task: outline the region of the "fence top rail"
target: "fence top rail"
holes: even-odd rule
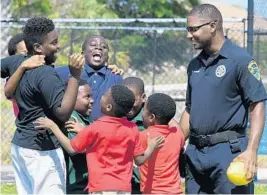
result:
[[[150,31],[155,31],[160,34],[161,34],[165,31],[186,31],[186,28],[184,27],[156,27],[152,26],[146,27],[125,26],[74,26],[72,25],[68,26],[56,25],[57,30],[58,29],[75,30],[122,30],[141,31],[147,31],[152,32]],[[24,25],[20,24],[12,24],[8,23],[8,24],[3,23],[5,24],[1,24],[1,28],[10,28],[21,29],[25,26]],[[235,29],[235,31],[245,32],[244,31],[244,30],[239,29]]]
[[[136,22],[148,23],[186,23],[187,19],[185,18],[163,18],[165,19],[157,18],[109,18],[105,19],[101,18],[90,19],[84,18],[58,18],[56,19],[51,19],[56,23],[132,23]],[[25,22],[30,18],[3,18],[5,19],[1,19],[1,22],[9,23],[18,22]],[[224,22],[243,22],[247,19],[243,18],[224,18]]]

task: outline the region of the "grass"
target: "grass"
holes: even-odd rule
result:
[[[0,194],[17,194],[16,186],[13,184],[4,184],[0,186]]]
[[[0,194],[17,194],[16,187],[14,184],[4,184],[0,186]],[[265,184],[255,184],[255,194],[266,194],[267,190],[267,185]]]

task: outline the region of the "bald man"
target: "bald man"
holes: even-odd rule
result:
[[[229,181],[226,175],[226,171],[228,167],[233,160],[242,160],[245,164],[246,176],[249,181],[255,177],[257,157],[257,151],[263,130],[265,113],[264,102],[267,98],[266,92],[262,83],[258,67],[255,61],[248,53],[228,39],[224,37],[222,16],[220,12],[215,6],[208,4],[203,4],[193,8],[189,13],[187,19],[187,38],[191,40],[194,48],[198,50],[202,50],[198,56],[191,60],[188,67],[188,82],[185,109],[180,120],[180,124],[189,139],[189,144],[186,151],[186,193],[191,194],[205,193],[233,194],[231,193],[246,194],[253,193],[253,182],[245,186],[236,186]],[[246,133],[249,111],[251,126],[249,133],[249,140]]]

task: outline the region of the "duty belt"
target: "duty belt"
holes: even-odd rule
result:
[[[234,142],[238,141],[238,138],[244,137],[246,136],[246,132],[245,129],[240,130],[237,131],[229,130],[208,135],[197,135],[190,133],[189,142],[189,143],[194,145],[199,148],[203,148],[202,147],[215,145],[219,143],[228,142]]]

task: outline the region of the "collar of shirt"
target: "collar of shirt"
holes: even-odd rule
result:
[[[111,123],[121,123],[125,121],[127,121],[129,123],[126,117],[118,118],[119,117],[106,116],[106,115],[101,117],[97,120],[99,121]]]
[[[90,65],[86,64],[85,65],[85,70],[88,74],[99,73],[103,75],[106,75],[107,71],[107,67],[105,66],[104,66],[98,70],[94,70]]]
[[[211,61],[213,61],[219,57],[220,56],[225,57],[223,58],[228,58],[229,56],[229,51],[228,51],[231,45],[231,41],[229,39],[225,38],[225,40],[221,49],[218,54],[214,55],[214,59]],[[205,51],[206,50],[202,50],[198,56],[197,57],[198,59],[203,60],[208,60],[206,59],[211,57],[212,56],[208,56]]]
[[[133,122],[138,126],[139,131],[143,131],[145,129],[143,125],[143,118],[142,117],[143,107],[136,117],[131,120]]]
[[[73,111],[73,115],[76,117],[78,117],[78,120],[82,122],[86,125],[89,125],[90,124],[90,120],[88,119],[89,117],[88,116],[84,116],[76,111]]]
[[[150,131],[154,132],[156,131],[160,133],[160,134],[167,135],[170,133],[170,129],[169,125],[155,125],[151,126],[147,128],[147,132],[151,132]]]

